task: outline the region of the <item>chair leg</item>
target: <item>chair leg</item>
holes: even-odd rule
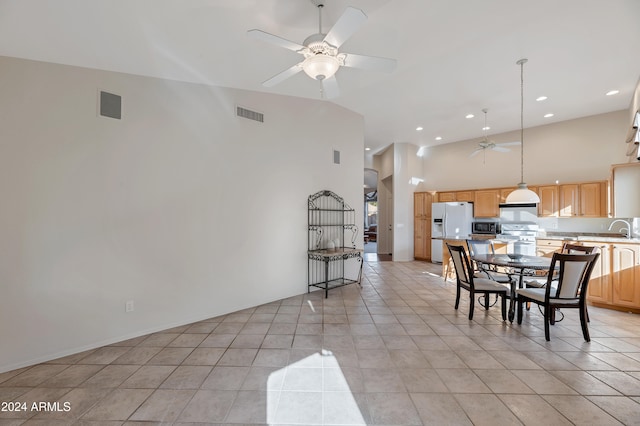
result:
[[[590,320],[588,312],[587,305],[585,305],[585,309],[586,319],[587,322],[590,322]]]
[[[503,321],[506,321],[506,294],[502,294],[501,297],[502,295],[501,300],[502,298],[501,305],[502,317]]]
[[[484,293],[484,304],[485,310],[487,310],[489,309],[490,301],[490,293]]]
[[[471,320],[473,319],[474,307],[474,300],[475,296],[474,292],[470,292],[470,300],[469,315],[468,319]]]
[[[460,297],[461,295],[460,287],[458,284],[456,288],[456,292],[455,309],[457,310],[459,306]]]
[[[549,331],[550,325],[550,310],[554,308],[550,307],[552,306],[544,305],[543,313],[544,319],[545,337],[546,341],[550,341],[550,329]]]
[[[517,323],[520,324],[522,323],[523,315],[523,302],[519,295],[517,298]]]
[[[556,308],[551,308],[550,311],[549,319],[550,325],[554,325],[555,323],[555,318]]]
[[[590,342],[590,338],[587,321],[588,323],[588,314],[586,305],[580,307],[580,319],[583,335],[585,341]]]

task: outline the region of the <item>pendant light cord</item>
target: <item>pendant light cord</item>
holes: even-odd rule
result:
[[[517,63],[521,68],[521,101],[520,105],[521,113],[520,121],[521,145],[521,178],[520,183],[523,184],[524,182],[524,65],[528,60],[524,58],[517,61]]]

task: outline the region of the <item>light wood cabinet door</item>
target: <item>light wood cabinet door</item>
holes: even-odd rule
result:
[[[542,186],[538,187],[537,193],[540,198],[540,202],[538,206],[538,215],[545,217],[557,217],[559,214],[559,193],[557,185],[550,185],[548,186]]]
[[[612,284],[613,288],[612,299],[613,304],[621,306],[636,308],[640,308],[640,244],[628,244],[616,243],[612,245]]]
[[[567,184],[559,186],[559,217],[573,217],[578,216],[579,208],[579,184]]]
[[[474,217],[499,217],[499,202],[500,194],[499,190],[477,190],[474,195]]]
[[[608,212],[607,206],[606,189],[606,183],[602,182],[593,182],[591,183],[585,183],[580,185],[580,191],[579,195],[580,201],[580,208],[579,215],[582,217],[606,217]]]
[[[414,221],[414,258],[421,260],[430,260],[431,245],[430,230],[430,220],[423,219],[419,219]]]
[[[611,263],[611,245],[597,242],[585,242],[584,245],[592,245],[598,247],[600,255],[595,265],[588,285],[587,296],[589,301],[609,304],[612,303]]]
[[[563,246],[564,242],[565,241],[559,240],[536,239],[536,255],[546,257],[552,257],[554,252],[560,252]]]
[[[414,217],[422,219],[431,218],[431,205],[433,201],[433,197],[431,193],[427,192],[415,192],[414,195]]]
[[[456,193],[454,192],[441,192],[437,194],[438,203],[439,202],[451,202],[456,201]]]
[[[500,192],[499,203],[505,203],[506,201],[507,196],[512,192],[518,188],[514,187],[510,187],[508,188],[503,188],[499,189]]]
[[[455,201],[462,202],[474,202],[474,195],[475,191],[460,191],[456,192],[456,197]]]

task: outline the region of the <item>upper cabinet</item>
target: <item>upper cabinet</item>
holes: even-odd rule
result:
[[[557,217],[559,213],[559,191],[558,185],[549,185],[547,186],[539,186],[537,192],[537,193],[540,198],[540,202],[538,205],[538,215],[544,217]]]
[[[500,190],[496,189],[492,189],[490,190],[481,190],[475,191],[474,198],[474,217],[499,217]]]
[[[638,195],[638,189],[640,181],[640,162],[636,163],[621,164],[612,166],[611,176],[612,194],[612,213],[614,217],[628,218],[631,217],[640,217],[640,198]]]
[[[607,217],[608,213],[607,204],[607,197],[606,182],[590,182],[588,183],[559,185],[559,217]]]
[[[474,191],[451,191],[449,192],[441,192],[437,193],[437,198],[438,202],[474,202]]]
[[[415,192],[414,195],[414,217],[417,219],[426,219],[431,218],[431,205],[433,201],[433,197],[432,193],[428,192]]]

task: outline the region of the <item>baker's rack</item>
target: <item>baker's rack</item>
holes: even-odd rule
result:
[[[308,292],[313,286],[324,290],[326,298],[330,289],[354,283],[361,284],[363,260],[362,255],[362,250],[356,248],[356,240],[358,233],[355,210],[346,203],[343,198],[328,190],[323,190],[309,196],[308,201]],[[345,270],[351,260],[359,263],[353,278],[345,276]]]

